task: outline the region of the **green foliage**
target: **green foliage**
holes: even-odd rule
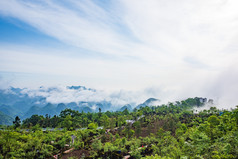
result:
[[[209,117],[208,120],[208,121],[212,127],[214,127],[220,124],[219,119],[218,120],[217,116],[213,115]]]
[[[36,132],[34,131],[40,131],[41,129],[40,125],[38,124],[36,124],[36,125],[32,127],[32,131]]]
[[[156,153],[155,156],[148,156],[141,158],[144,159],[173,159],[169,157],[164,157],[158,156]]]
[[[62,126],[63,127],[67,129],[68,130],[70,130],[71,127],[73,122],[72,121],[72,116],[71,115],[67,115],[64,119],[61,124]]]
[[[55,154],[61,153],[70,148],[74,147],[76,151],[85,151],[84,157],[89,158],[122,158],[126,155],[130,155],[133,158],[162,159],[179,158],[183,159],[208,158],[237,158],[238,154],[238,107],[230,111],[221,111],[212,106],[209,110],[205,110],[195,114],[190,110],[195,106],[203,106],[199,98],[190,98],[183,101],[157,107],[143,107],[132,112],[122,111],[124,112],[113,112],[85,113],[67,109],[61,112],[59,116],[50,117],[49,115],[43,116],[34,115],[27,119],[20,126],[20,119],[16,118],[14,122],[15,126],[3,127],[5,129],[0,131],[0,158],[51,158]],[[59,130],[49,128],[43,131],[42,127],[60,127],[65,129]],[[126,123],[126,120],[135,120],[134,124]],[[72,136],[77,136],[74,140],[74,144],[72,144]],[[103,126],[103,129],[98,129],[98,126]],[[28,128],[28,130],[23,129]]]
[[[98,151],[102,149],[102,145],[101,140],[94,140],[92,144],[92,146],[93,150]]]
[[[135,133],[138,137],[141,132],[141,125],[139,121],[137,121],[134,123],[135,129]]]
[[[96,123],[91,123],[88,125],[88,129],[94,130],[98,128],[96,127],[98,127]]]

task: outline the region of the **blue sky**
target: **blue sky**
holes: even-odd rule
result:
[[[110,1],[88,0],[59,0],[36,0],[9,0],[0,2],[0,87],[14,86],[19,87],[33,87],[57,85],[80,85],[105,90],[148,90],[148,88],[154,88],[158,90],[156,95],[168,99],[176,99],[195,96],[205,96],[225,101],[230,100],[232,104],[238,102],[233,94],[237,94],[238,86],[236,80],[238,76],[237,69],[238,49],[237,45],[238,39],[238,13],[236,0],[211,0],[191,1],[183,0],[179,1],[173,0],[126,0]]]

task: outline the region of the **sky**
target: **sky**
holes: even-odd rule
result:
[[[137,97],[139,92],[164,100],[177,100],[189,97],[201,96],[214,99],[220,104],[228,106],[238,105],[238,44],[238,0],[232,0],[153,0],[24,0],[0,0],[0,88],[10,87],[8,86],[34,88],[41,86],[64,85],[80,85],[101,90],[131,92]]]

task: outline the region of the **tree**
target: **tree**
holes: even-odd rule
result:
[[[21,122],[20,118],[17,116],[16,115],[14,122],[13,120],[14,128],[18,128],[20,126]]]
[[[139,121],[137,121],[134,123],[135,127],[135,133],[138,137],[141,132],[141,126]]]
[[[123,148],[125,146],[126,142],[127,142],[125,137],[123,137],[121,141],[122,141]]]
[[[103,146],[100,139],[98,140],[94,140],[92,144],[92,146],[93,150],[97,151],[102,149],[102,145]]]
[[[41,115],[32,115],[31,117],[24,120],[23,121],[23,125],[25,125],[29,127],[29,126],[31,122],[32,126],[36,126],[34,125],[43,123],[44,119],[45,118]]]
[[[41,130],[41,128],[39,124],[36,124],[36,125],[32,127],[32,131],[34,131],[34,132],[38,130]]]
[[[88,129],[94,130],[98,129],[96,128],[98,127],[96,123],[91,123],[88,125]]]
[[[100,120],[100,126],[104,126],[102,127],[107,128],[109,124],[109,119],[107,115],[105,114],[104,114],[100,117],[99,122]]]
[[[124,109],[122,113],[125,115],[128,115],[129,113],[128,109],[126,109],[128,108]]]
[[[218,116],[213,115],[208,118],[208,122],[209,122],[211,127],[214,127],[220,124],[220,122],[218,118],[216,117]]]
[[[102,113],[101,112],[101,108],[99,108],[99,118],[100,118]]]
[[[63,120],[62,125],[62,126],[68,130],[71,128],[72,124],[72,119],[71,115],[67,115],[65,119]]]
[[[131,129],[130,129],[128,133],[128,137],[130,138],[134,135],[135,131]]]

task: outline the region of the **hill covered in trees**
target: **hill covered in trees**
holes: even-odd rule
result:
[[[5,114],[0,111],[0,125],[11,125],[12,124],[13,118]]]
[[[108,111],[102,112],[99,107],[98,112],[89,112],[87,113],[69,109],[65,109],[58,115],[51,117],[48,115],[34,115],[22,121],[16,118],[13,126],[9,126],[0,131],[0,158],[57,158],[95,158],[121,158],[125,157],[132,158],[149,158],[153,159],[162,158],[202,158],[206,159],[211,158],[237,158],[238,154],[238,108],[231,110],[219,110],[215,107],[210,107],[210,109],[198,112],[193,109],[196,107],[201,107],[208,103],[205,98],[190,98],[180,102],[179,101],[165,105],[153,106],[146,106],[130,111],[126,108],[121,111],[112,112]]]

